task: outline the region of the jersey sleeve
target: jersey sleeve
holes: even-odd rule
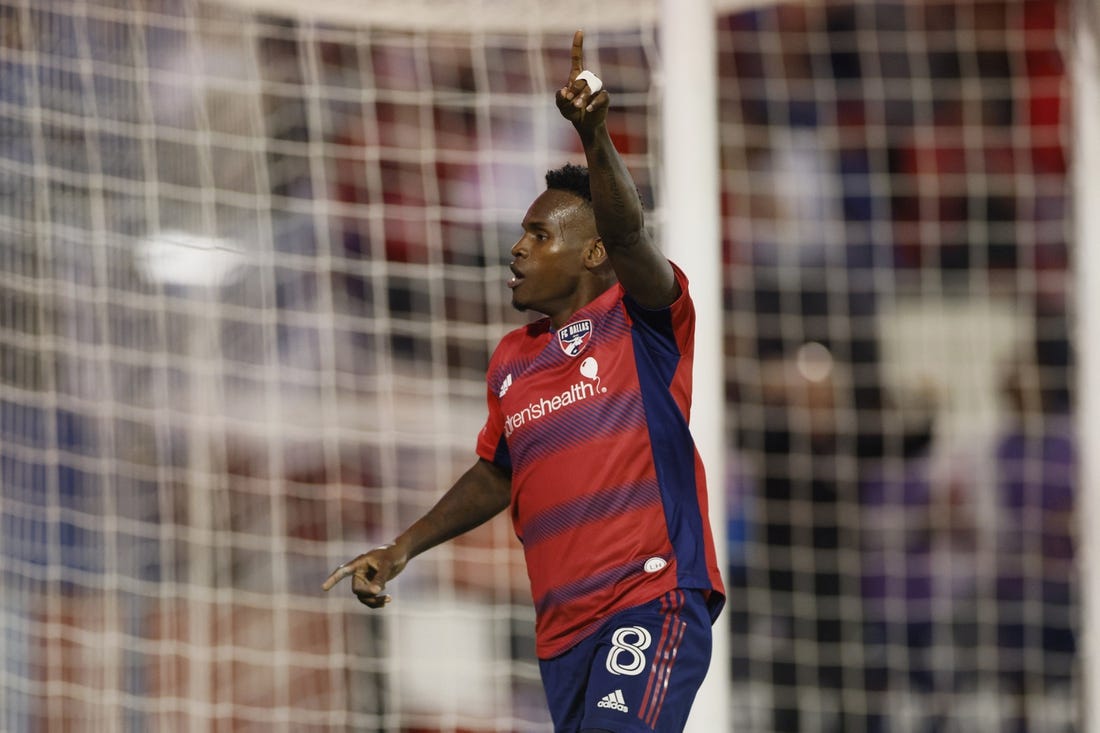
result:
[[[494,353],[487,371],[486,388],[487,418],[477,438],[476,452],[479,457],[511,472],[511,461],[504,433],[504,418],[500,396],[503,386],[500,382],[498,364],[498,353]]]
[[[653,351],[671,356],[680,356],[691,355],[693,348],[695,317],[695,309],[689,290],[689,281],[684,272],[674,263],[670,262],[680,289],[680,294],[674,302],[665,308],[655,309],[647,309],[639,304],[628,294],[624,294],[623,302],[628,312],[643,336],[642,342]]]
[[[669,309],[680,353],[685,354],[693,351],[693,345],[695,322],[695,312],[694,303],[689,290],[689,282],[687,276],[675,263],[671,263],[681,291],[679,296]]]

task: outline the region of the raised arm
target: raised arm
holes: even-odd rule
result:
[[[480,459],[462,475],[436,505],[391,543],[371,550],[336,568],[322,584],[323,590],[328,591],[345,577],[352,576],[352,591],[365,606],[378,608],[390,602],[391,597],[384,593],[386,583],[398,575],[410,560],[423,552],[479,526],[499,513],[509,505],[511,494],[511,478],[509,474],[488,461]]]
[[[642,204],[632,178],[610,137],[606,122],[611,97],[605,89],[592,89],[583,73],[583,30],[574,34],[568,83],[557,92],[556,99],[560,113],[574,125],[582,142],[589,171],[593,207],[598,231],[619,281],[630,295],[642,306],[655,309],[670,305],[679,295],[679,287],[672,268],[646,229]]]

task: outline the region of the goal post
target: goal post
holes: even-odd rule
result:
[[[713,265],[721,260],[718,172],[716,36],[715,14],[710,1],[678,2],[663,0],[660,5],[659,22],[662,62],[659,74],[661,92],[660,143],[662,234],[666,254],[680,266],[690,279],[697,315],[692,430],[708,476],[711,526],[717,531],[719,567],[728,567],[724,536],[727,513],[723,485],[726,474],[725,400],[715,399],[724,393],[722,362],[723,338],[722,272]],[[716,623],[711,666],[689,720],[689,731],[730,730],[729,634],[725,622]]]
[[[1084,202],[1096,199],[1096,183],[1100,170],[1100,142],[1096,133],[1100,127],[1100,9],[1095,4],[1082,3],[1077,9],[1074,40],[1075,140],[1077,148],[1074,179],[1076,196],[1075,219],[1075,240],[1083,245],[1078,248],[1077,275],[1079,321],[1077,326],[1079,400],[1078,405],[1078,428],[1082,446],[1094,445],[1100,437],[1100,335],[1100,261],[1095,248],[1086,244],[1100,240],[1100,211]],[[1082,540],[1080,565],[1083,639],[1082,650],[1082,728],[1090,731],[1100,725],[1100,674],[1096,662],[1100,648],[1100,637],[1095,630],[1100,615],[1100,547],[1092,530],[1100,513],[1100,464],[1094,452],[1085,450],[1081,454],[1079,480],[1082,490],[1078,521]]]

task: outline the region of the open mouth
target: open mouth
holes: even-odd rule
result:
[[[512,273],[512,277],[507,281],[507,286],[510,288],[514,288],[524,279],[524,275],[520,272],[513,266],[511,266],[510,269]]]

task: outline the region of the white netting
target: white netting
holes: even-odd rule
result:
[[[551,104],[568,64],[569,30],[585,26],[590,64],[615,91],[614,136],[648,204],[658,203],[656,149],[661,89],[653,4],[505,2],[424,2],[89,0],[0,2],[0,730],[225,730],[548,731],[535,661],[526,581],[506,519],[418,559],[394,587],[397,602],[371,615],[344,591],[325,598],[318,586],[335,564],[393,535],[426,508],[469,462],[483,413],[483,370],[497,337],[519,322],[503,290],[508,248],[546,169],[578,158],[574,135]],[[1018,717],[1024,730],[1062,730],[1074,722],[1073,436],[1065,427],[1069,406],[1068,85],[1063,43],[1072,21],[1069,0],[792,3],[716,11],[728,338],[725,367],[730,411],[729,543],[734,717],[739,731],[994,730]]]
[[[1040,0],[1023,2],[907,2],[790,4],[737,14],[720,21],[722,132],[730,278],[727,364],[741,469],[731,488],[732,619],[735,679],[752,730],[1069,730],[1075,720],[1074,436],[1070,428],[1068,201],[1068,83],[1063,49],[1070,25],[1070,4]]]
[[[491,348],[506,329],[523,321],[506,303],[506,253],[546,169],[576,158],[574,135],[553,107],[552,94],[568,71],[568,37],[531,32],[479,35],[342,27],[245,12],[226,4],[136,2],[0,3],[0,231],[3,237],[3,545],[2,730],[104,728],[209,730],[251,725],[296,730],[536,730],[548,721],[532,653],[532,611],[510,528],[503,519],[417,562],[402,579],[392,613],[370,616],[345,591],[324,598],[318,585],[337,563],[391,537],[428,506],[471,460],[484,409],[483,371]],[[591,36],[589,55],[617,80],[622,111],[616,133],[647,187],[644,134],[649,100],[648,35]]]

